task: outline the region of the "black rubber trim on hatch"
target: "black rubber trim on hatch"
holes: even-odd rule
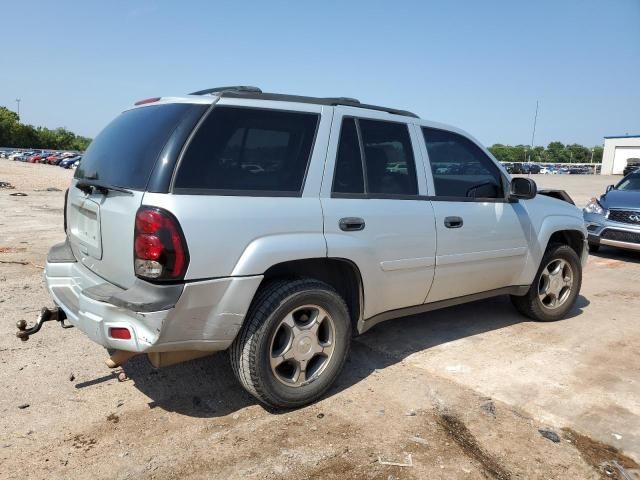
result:
[[[158,158],[150,176],[147,186],[146,191],[154,193],[168,193],[170,188],[171,181],[178,158],[183,147],[198,122],[211,105],[207,105],[194,104],[184,115],[169,138]]]
[[[114,285],[109,283],[105,283],[93,286],[83,290],[82,293],[86,296],[97,301],[107,303],[135,312],[149,312],[165,310],[175,307],[184,289],[184,284],[178,284],[164,285],[152,284],[136,278],[134,285],[128,289],[123,289]]]

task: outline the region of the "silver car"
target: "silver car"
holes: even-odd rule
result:
[[[336,379],[347,357],[352,335],[361,334],[380,322],[497,295],[510,295],[517,310],[538,321],[562,319],[572,308],[580,290],[583,264],[587,257],[586,231],[580,210],[551,191],[538,194],[533,180],[511,177],[479,142],[460,129],[422,119],[407,111],[365,104],[350,98],[321,98],[265,93],[254,87],[227,87],[201,91],[187,96],[146,99],[121,114],[98,135],[85,153],[68,191],[65,209],[66,242],[52,247],[46,262],[45,282],[57,308],[44,310],[33,328],[21,322],[17,336],[26,340],[47,320],[67,321],[113,352],[107,364],[113,367],[138,354],[145,354],[158,367],[228,349],[232,367],[242,385],[264,404],[297,408],[320,397]]]
[[[588,233],[589,249],[595,253],[602,245],[631,250],[640,250],[640,169],[626,176],[616,185],[610,185],[601,197],[591,199],[584,209],[584,218]]]

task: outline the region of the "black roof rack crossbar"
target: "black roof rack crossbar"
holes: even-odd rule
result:
[[[257,91],[248,90],[237,87],[231,87],[229,88],[202,90],[208,93],[212,92],[217,93],[221,96],[232,98],[240,98],[264,100],[283,101],[305,103],[332,106],[348,106],[386,112],[391,114],[419,118],[417,115],[409,111],[374,105],[364,104],[357,99],[345,97],[314,97],[272,93],[265,93],[256,89]],[[242,87],[245,88],[254,88],[256,87]]]
[[[262,93],[262,90],[260,88],[252,86],[228,86],[224,87],[218,87],[207,89],[202,90],[191,93],[188,95],[204,95],[216,93],[227,92],[232,91],[237,92],[241,92]]]

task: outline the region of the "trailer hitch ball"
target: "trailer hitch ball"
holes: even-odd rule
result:
[[[46,307],[43,307],[35,323],[32,327],[28,328],[27,322],[24,320],[19,320],[16,324],[17,329],[16,336],[21,339],[22,342],[29,340],[30,336],[38,332],[44,322],[55,320],[59,322],[63,328],[68,328],[72,325],[65,325],[64,322],[66,315],[64,311],[58,308],[51,310]]]
[[[16,335],[24,342],[28,340],[29,339],[28,335],[26,335],[22,336],[22,335],[25,331],[27,327],[27,323],[26,320],[19,320],[16,324],[18,331]]]

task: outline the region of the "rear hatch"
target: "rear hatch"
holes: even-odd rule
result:
[[[76,258],[92,271],[109,282],[124,288],[132,286],[135,280],[133,254],[133,244],[135,217],[152,174],[165,145],[189,110],[198,107],[187,103],[170,103],[145,106],[126,111],[111,122],[93,141],[83,156],[70,187],[67,202],[67,234]]]

